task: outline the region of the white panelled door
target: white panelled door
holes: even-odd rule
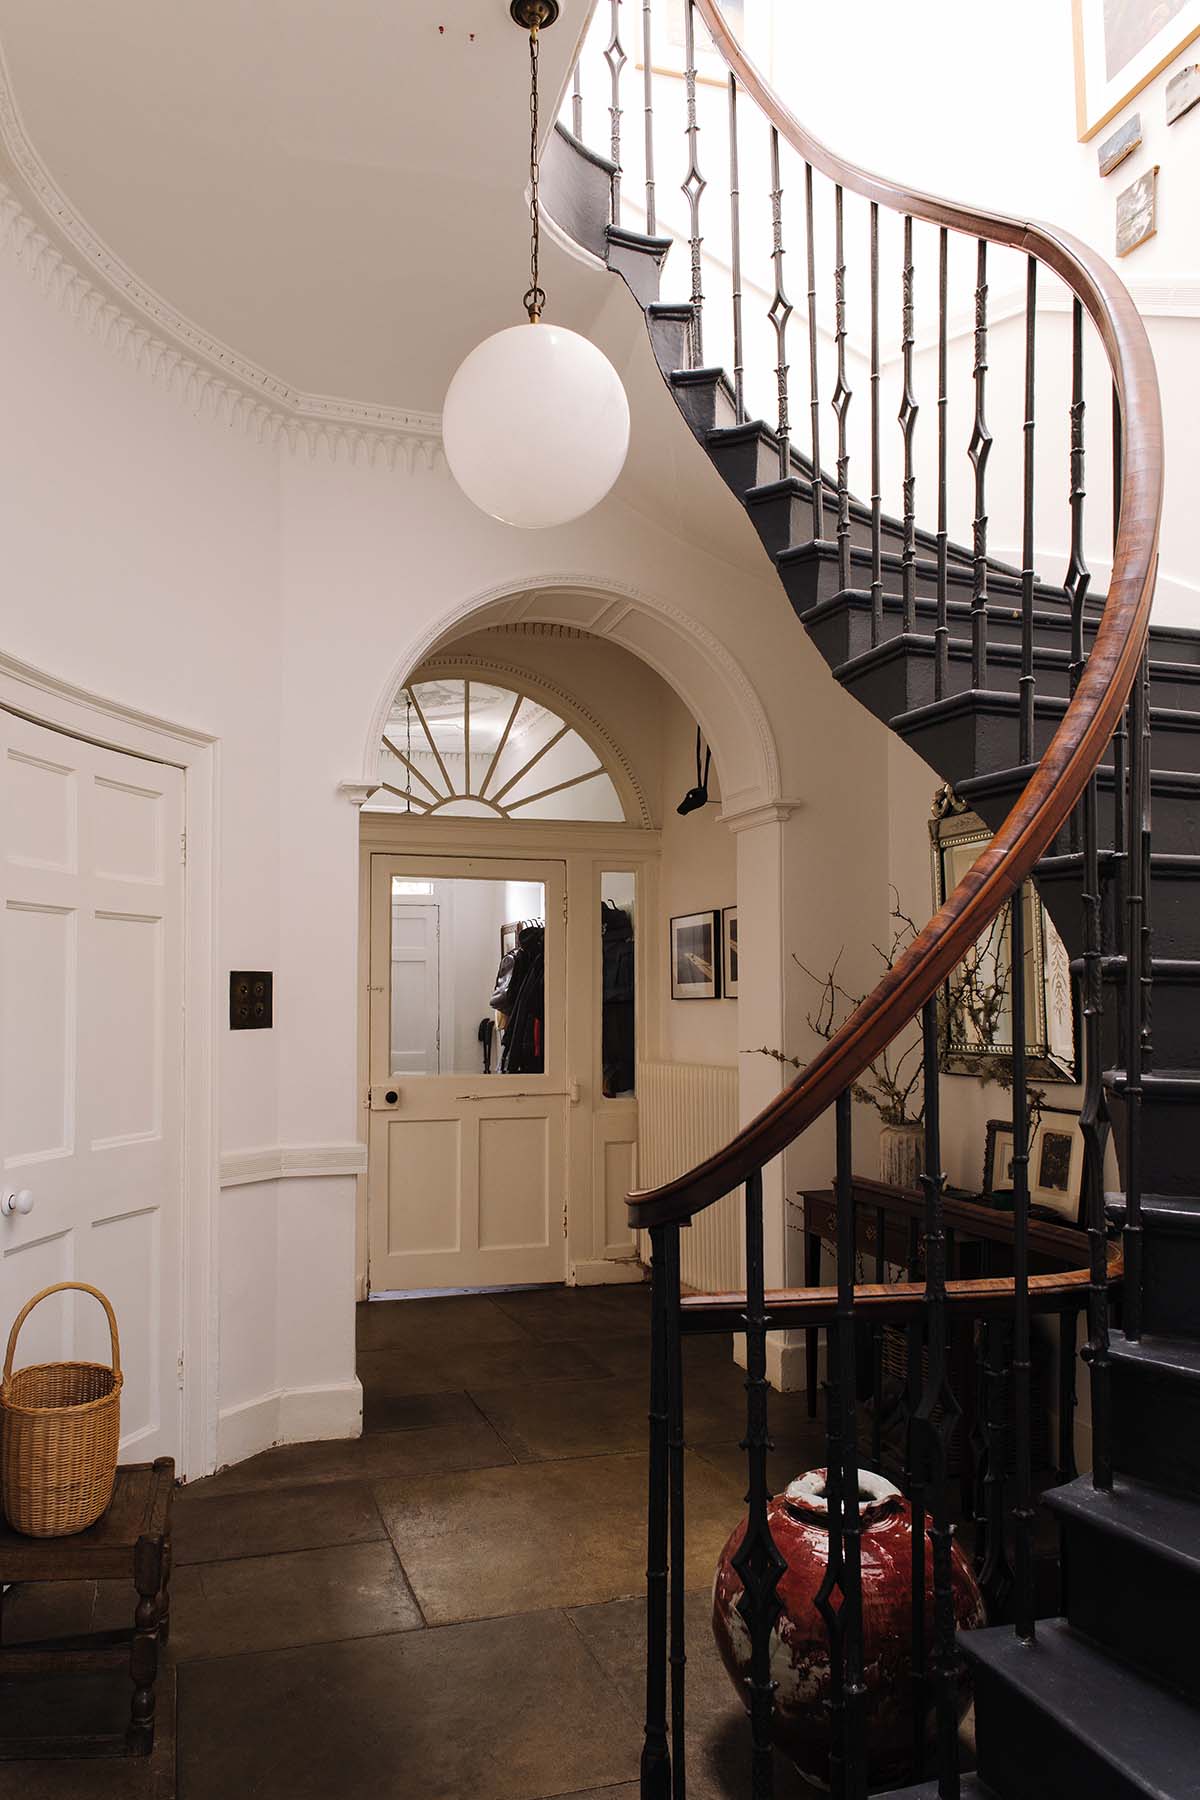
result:
[[[420,858],[380,854],[371,857],[369,1220],[369,1281],[372,1292],[563,1281],[566,1267],[565,1216],[567,1115],[573,1089],[566,1075],[565,978],[565,863],[502,858]],[[518,1072],[501,1072],[498,1037],[489,1073],[484,1072],[479,1026],[489,1018],[504,927],[537,917],[544,919],[544,974],[536,1053]],[[439,1072],[421,1073],[414,1068],[414,1045],[428,1029],[428,964],[410,897],[423,880],[440,919]]]
[[[15,1313],[34,1292],[58,1280],[80,1279],[105,1291],[117,1312],[125,1381],[122,1399],[122,1455],[139,1460],[180,1451],[182,1383],[181,1232],[183,848],[183,771],[82,741],[0,710],[0,1170],[5,1194],[28,1192],[33,1207],[0,1217],[0,1327],[5,1338]],[[44,1301],[25,1324],[18,1347],[17,1364],[63,1357],[108,1360],[107,1326],[96,1302],[78,1293]]]

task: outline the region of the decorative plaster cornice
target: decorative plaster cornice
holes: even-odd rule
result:
[[[77,213],[37,153],[24,127],[0,46],[0,142],[20,191],[0,174],[0,237],[49,297],[91,333],[195,409],[205,412],[262,443],[282,441],[294,452],[324,453],[334,461],[413,469],[443,467],[440,415],[302,392],[201,329],[137,276]]]

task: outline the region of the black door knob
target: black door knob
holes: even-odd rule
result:
[[[399,1097],[397,1089],[390,1089],[385,1094],[385,1099],[388,1105],[395,1105],[398,1101]]]

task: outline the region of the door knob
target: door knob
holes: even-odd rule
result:
[[[399,1095],[397,1089],[390,1089],[386,1091],[384,1098],[387,1104],[394,1105],[398,1103]]]
[[[31,1212],[34,1202],[34,1195],[28,1188],[15,1191],[6,1191],[0,1201],[0,1213],[7,1217],[15,1214],[26,1215]]]

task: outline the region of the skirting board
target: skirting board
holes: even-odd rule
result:
[[[356,1377],[347,1383],[302,1389],[279,1389],[222,1411],[218,1420],[216,1468],[236,1463],[276,1444],[359,1437],[362,1427],[362,1388]]]
[[[786,1341],[782,1333],[770,1333],[767,1339],[767,1377],[771,1387],[780,1392],[796,1393],[805,1392],[807,1388],[806,1341],[798,1331],[788,1334],[793,1341]],[[733,1359],[739,1367],[746,1368],[745,1336],[736,1333],[733,1340]],[[818,1386],[824,1381],[826,1372],[826,1356],[823,1340],[818,1351]]]
[[[612,1284],[645,1284],[647,1272],[632,1254],[628,1259],[590,1259],[577,1262],[571,1266],[571,1285],[586,1286]]]

